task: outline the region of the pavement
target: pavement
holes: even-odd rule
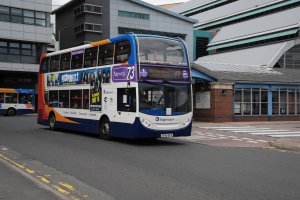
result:
[[[193,123],[193,127],[202,127],[231,126],[233,125],[238,126],[249,126],[253,125],[260,126],[265,126],[282,127],[289,126],[293,128],[291,129],[299,129],[300,127],[300,121],[283,121],[277,122],[279,121],[257,122],[228,122],[220,123],[200,122],[194,121]],[[269,142],[269,145],[276,148],[283,150],[286,150],[296,152],[300,152],[300,137],[294,137],[290,138],[275,138]]]
[[[20,175],[20,171],[8,165],[5,161],[1,161],[2,159],[1,157],[0,159],[0,199],[11,200],[29,199],[32,200],[49,200],[62,199],[60,198],[59,198],[51,192],[44,188],[42,185],[35,182],[31,179],[28,177]]]

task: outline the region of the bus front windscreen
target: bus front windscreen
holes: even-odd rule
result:
[[[183,66],[187,66],[187,60],[186,55],[183,44],[178,40],[167,39],[163,38],[147,37],[140,37],[138,38],[139,46],[139,55],[140,63],[149,64],[166,64]]]
[[[167,109],[171,111],[170,115],[182,115],[191,112],[192,107],[191,104],[191,90],[190,85],[180,85],[164,84],[160,85],[154,84],[147,84],[141,83],[139,86],[139,109],[141,113],[152,115],[161,116],[167,115]]]

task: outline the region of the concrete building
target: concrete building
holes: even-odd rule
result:
[[[185,40],[189,49],[191,49],[193,45],[193,24],[198,22],[192,19],[139,0],[105,0],[101,1],[97,0],[73,0],[53,11],[56,16],[56,31],[57,39],[60,40],[61,49],[63,49],[78,45],[109,38],[114,37],[131,32],[138,34],[139,33],[163,35],[173,37],[180,37]],[[189,57],[192,59],[192,52]]]
[[[53,32],[50,23],[50,16],[52,4],[52,0],[2,0],[0,3],[0,88],[27,88],[36,89],[37,93],[37,73],[39,69],[38,63],[41,54],[47,52],[47,44],[51,43],[51,36]]]
[[[299,35],[300,25],[300,0],[238,0],[234,1],[198,0],[192,0],[171,9],[176,12],[197,19],[198,23],[194,25],[194,58],[195,62],[193,69],[195,98],[195,118],[204,121],[228,121],[271,120],[300,120],[300,40]]]

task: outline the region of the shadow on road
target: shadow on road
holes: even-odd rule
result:
[[[64,134],[69,134],[74,135],[91,138],[98,139],[104,141],[119,143],[131,145],[136,146],[167,146],[182,145],[186,144],[186,143],[179,141],[172,140],[168,139],[157,138],[145,139],[134,139],[114,138],[110,138],[109,140],[100,138],[98,134],[94,134],[83,132],[76,131],[63,129],[58,129],[55,131],[51,131],[50,128],[46,127],[43,127],[42,130],[52,132]]]

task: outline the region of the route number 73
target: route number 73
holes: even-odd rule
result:
[[[127,80],[131,80],[134,79],[135,74],[135,70],[134,66],[130,66],[132,67],[127,67]]]

